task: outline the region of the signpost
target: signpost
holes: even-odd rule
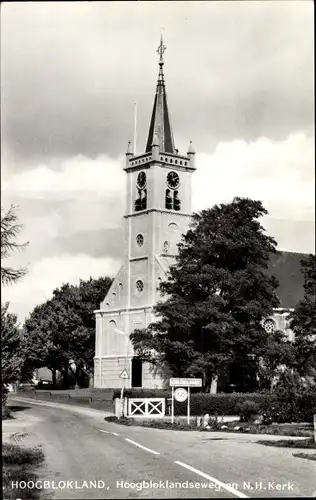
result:
[[[183,402],[187,399],[188,403],[187,404],[187,422],[189,426],[190,420],[190,387],[202,387],[202,379],[198,378],[170,378],[169,384],[172,388],[172,396],[171,413],[171,417],[172,425],[174,422],[174,397],[178,402]],[[175,387],[178,387],[178,389],[174,390]],[[183,387],[187,387],[187,390],[183,388]]]
[[[129,377],[128,373],[126,369],[124,369],[119,377],[123,379],[122,387],[121,391],[121,395],[120,399],[121,403],[121,415],[123,415],[123,397],[125,381],[127,379],[129,379]]]

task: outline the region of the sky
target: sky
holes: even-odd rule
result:
[[[28,274],[20,283],[3,290],[3,300],[10,300],[10,308],[23,321],[35,306],[49,299],[53,290],[66,282],[77,283],[82,279],[107,275],[114,276],[123,259],[123,220],[125,198],[124,157],[128,141],[133,138],[133,109],[137,100],[137,154],[144,152],[158,72],[157,48],[162,30],[166,47],[164,71],[171,119],[176,146],[184,154],[191,139],[196,151],[197,170],[193,178],[193,212],[242,196],[261,200],[270,214],[261,221],[268,233],[277,240],[279,249],[315,253],[314,156],[314,120],[313,1],[283,1],[185,2],[11,2],[2,4],[1,29],[1,73],[2,207],[6,210],[12,204],[16,205],[20,222],[24,225],[19,240],[31,242],[26,250],[13,256],[6,264],[28,265]]]

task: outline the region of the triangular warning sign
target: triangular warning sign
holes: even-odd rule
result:
[[[126,369],[124,369],[121,374],[120,377],[121,378],[126,379],[130,378],[129,377],[128,373]]]

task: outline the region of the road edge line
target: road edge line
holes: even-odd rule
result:
[[[234,488],[216,479],[211,476],[200,471],[184,463],[179,461],[175,461],[175,463],[203,477],[213,483],[218,485],[227,491],[239,497],[240,498],[249,498],[248,496],[240,492]]]
[[[125,440],[135,445],[136,446],[145,450],[156,455],[160,455],[160,453],[143,446],[136,442],[128,438],[125,438]]]

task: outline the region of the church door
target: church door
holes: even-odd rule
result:
[[[134,358],[136,359],[132,359],[131,378],[131,383],[132,387],[142,388],[142,360],[138,359]]]

